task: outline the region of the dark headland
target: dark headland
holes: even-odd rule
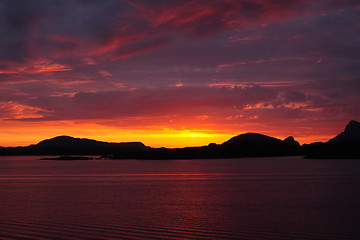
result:
[[[105,158],[116,159],[200,159],[223,158],[260,157],[289,156],[304,156],[308,158],[347,158],[360,159],[360,123],[356,121],[350,121],[343,132],[326,142],[322,142],[300,145],[293,137],[289,137],[283,140],[257,133],[247,133],[236,136],[221,144],[212,143],[206,146],[198,147],[172,148],[153,148],[146,146],[140,142],[110,143],[88,139],[65,136],[60,136],[44,140],[36,144],[23,147],[0,147],[0,155],[55,155],[59,156],[80,155],[100,155]],[[52,159],[63,160],[60,158],[49,158]]]

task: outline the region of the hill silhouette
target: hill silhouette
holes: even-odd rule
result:
[[[149,149],[143,158],[150,159],[194,159],[227,158],[250,157],[290,156],[297,155],[300,153],[300,145],[296,146],[275,138],[256,133],[246,133],[234,137],[220,145],[212,143],[207,146],[197,147],[192,147],[169,149],[165,148]],[[113,158],[121,158],[121,156],[114,155]]]
[[[114,159],[184,159],[217,158],[261,157],[284,156],[304,155],[308,158],[360,158],[360,123],[356,121],[350,121],[343,132],[328,141],[324,143],[320,142],[319,143],[305,144],[302,146],[291,136],[283,140],[257,133],[247,133],[236,136],[221,144],[212,143],[206,146],[198,147],[191,147],[168,149],[170,148],[153,148],[146,146],[140,142],[132,142],[112,143],[83,138],[76,138],[68,136],[59,136],[49,139],[44,140],[34,145],[30,145],[25,147],[0,147],[0,155],[60,155],[64,156],[75,155],[101,155],[104,157]]]
[[[171,149],[165,148],[151,148],[146,146],[140,142],[112,143],[104,142],[82,138],[76,138],[68,136],[59,136],[41,141],[37,144],[24,147],[12,147],[0,149],[1,155],[95,155],[101,155],[107,158],[116,159],[127,159],[131,158],[140,159],[185,159],[216,158],[247,157],[255,156],[259,157],[272,156],[299,155],[300,146],[293,143],[298,143],[292,138],[292,143],[264,135],[255,133],[247,133],[232,138],[220,145],[212,143],[207,146],[178,148]]]
[[[290,142],[289,137],[283,141],[279,139],[261,134],[257,133],[247,133],[240,135],[236,136],[225,142],[221,145],[220,149],[224,157],[254,156],[258,157],[277,156],[281,156],[298,155],[300,152],[300,145],[296,145],[296,143]]]
[[[343,142],[360,141],[360,122],[358,122],[353,120],[348,123],[343,132],[333,138],[328,141],[329,143],[333,143],[338,142],[336,143]]]
[[[113,143],[104,142],[83,138],[76,138],[68,136],[58,136],[53,138],[44,140],[35,145],[31,145],[26,147],[11,147],[0,149],[0,155],[99,155],[118,154],[123,156],[127,158],[133,158],[135,157],[149,148],[140,142],[135,142]]]
[[[348,123],[343,132],[342,132],[333,138],[328,141],[324,143],[318,142],[320,143],[314,143],[307,145],[306,144],[302,146],[303,150],[302,151],[307,158],[324,158],[322,159],[331,158],[345,158],[360,159],[360,123],[353,120]]]
[[[143,151],[148,148],[142,143],[140,142],[112,143],[104,142],[83,138],[76,138],[68,136],[59,136],[51,139],[47,139],[42,141],[37,144],[35,148],[42,154],[50,154],[48,155],[57,154],[80,154],[84,155],[109,154],[121,154],[130,157],[135,153]]]

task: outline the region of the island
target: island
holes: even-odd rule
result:
[[[61,156],[57,157],[52,157],[42,158],[39,160],[92,160],[96,158],[92,157],[78,156],[77,156]]]

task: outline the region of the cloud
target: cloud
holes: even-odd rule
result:
[[[35,99],[26,100],[23,104],[47,110],[49,113],[41,119],[48,120],[75,119],[98,118],[124,117],[145,116],[178,115],[199,115],[210,112],[216,113],[220,108],[233,109],[242,109],[245,105],[259,102],[269,101],[276,98],[277,91],[256,86],[245,88],[214,88],[208,87],[204,88],[196,87],[178,87],[153,89],[147,88],[132,90],[122,90],[106,92],[86,92],[78,93],[72,96],[64,96],[42,97]]]
[[[329,118],[336,118],[340,114],[349,115],[346,101],[337,101],[326,98],[320,95],[310,95],[292,88],[282,87],[262,87],[257,85],[245,87],[192,87],[144,88],[132,90],[123,90],[100,92],[83,92],[69,95],[41,97],[34,99],[24,99],[18,103],[37,109],[41,109],[41,117],[20,119],[34,121],[93,119],[104,119],[138,117],[152,117],[191,118],[210,115],[218,119],[236,119],[231,116],[242,115],[243,120],[272,121],[285,122],[291,119],[305,119],[318,118],[323,115]],[[337,105],[333,105],[336,101]]]
[[[42,117],[42,113],[44,112],[42,109],[21,104],[12,101],[6,102],[1,102],[0,100],[0,116],[5,116],[5,117],[0,118],[0,120],[5,120],[12,119],[12,120],[16,119],[20,119],[37,118]]]
[[[157,37],[146,39],[133,43],[129,43],[125,45],[118,48],[115,52],[115,58],[117,59],[121,58],[125,58],[145,52],[170,45],[172,41],[172,37],[170,36],[163,36],[161,37]]]
[[[196,0],[186,1],[117,1],[113,0],[95,1],[63,1],[55,0],[33,1],[8,0],[1,3],[0,12],[3,20],[0,26],[0,33],[3,37],[0,41],[1,59],[8,61],[23,61],[36,55],[46,55],[57,57],[64,55],[81,56],[86,57],[86,55],[104,53],[104,49],[115,50],[115,56],[122,52],[134,55],[160,47],[169,35],[184,36],[197,39],[245,26],[289,19],[316,11],[327,10],[336,10],[358,6],[357,1],[316,1],[312,4],[308,1],[272,1],[268,0],[254,1],[217,0],[213,1]],[[123,49],[128,47],[134,49],[127,51]]]

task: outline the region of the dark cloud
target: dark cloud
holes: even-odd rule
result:
[[[142,40],[134,43],[130,43],[124,46],[122,46],[117,50],[116,51],[115,56],[116,54],[116,58],[125,58],[144,52],[152,50],[158,48],[165,47],[170,45],[172,41],[172,37],[170,36],[162,36],[160,37],[156,37]]]
[[[200,38],[209,36],[235,28],[239,26],[281,19],[290,17],[288,13],[305,12],[301,5],[304,1],[272,1],[268,0],[256,1],[201,1],[173,1],[169,2],[157,1],[117,1],[113,0],[97,1],[63,1],[55,0],[33,1],[12,1],[2,1],[0,12],[3,19],[0,30],[3,37],[0,43],[2,55],[2,60],[22,60],[39,55],[57,55],[63,51],[71,55],[85,55],[125,47],[130,44],[138,45],[141,49],[144,38],[162,38],[174,33],[186,36]]]
[[[2,1],[0,7],[0,32],[1,36],[0,43],[0,57],[2,61],[22,61],[27,56],[28,38],[30,34],[31,28],[40,18],[42,11],[33,2],[27,1],[9,1]]]

